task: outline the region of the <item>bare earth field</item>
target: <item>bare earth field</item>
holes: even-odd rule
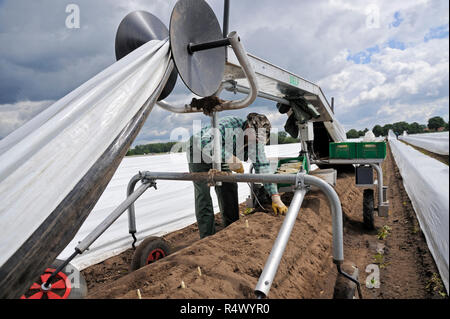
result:
[[[171,244],[173,254],[134,272],[129,271],[133,250],[128,250],[120,255],[88,268],[82,272],[88,282],[89,298],[138,298],[138,288],[143,298],[255,298],[253,291],[284,218],[271,214],[259,212],[243,218],[227,228],[219,231],[213,236],[200,240],[195,224],[163,237]],[[376,217],[377,230],[371,232],[364,229],[362,221],[362,189],[355,187],[353,170],[339,172],[336,190],[340,197],[344,214],[344,251],[346,261],[351,261],[359,268],[364,298],[376,299],[411,298],[441,298],[437,269],[421,232],[409,199],[403,187],[401,176],[389,151],[384,165],[385,185],[389,185],[390,214],[388,218]],[[337,273],[331,257],[331,217],[326,197],[319,192],[309,192],[304,201],[268,298],[332,298]],[[380,289],[369,289],[364,286],[367,275],[365,271],[368,264],[377,264],[380,268]],[[390,227],[384,239],[377,238],[384,226]],[[283,198],[287,205],[292,194],[287,194]],[[185,282],[186,288],[181,288],[181,281]],[[197,272],[201,268],[202,276]],[[215,223],[220,224],[220,217]]]

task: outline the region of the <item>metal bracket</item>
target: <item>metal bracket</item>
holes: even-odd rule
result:
[[[141,179],[141,183],[144,184],[150,184],[150,187],[153,187],[156,191],[157,189],[157,184],[155,180],[156,179],[153,179],[147,178],[146,173],[139,172],[140,177]]]
[[[302,168],[302,171],[300,171],[296,174],[296,178],[295,189],[305,189],[309,190],[310,188],[310,186],[305,184],[305,177],[306,173]]]
[[[135,243],[136,245],[137,239],[134,232],[132,233],[130,233],[133,239],[132,245],[132,249],[135,250],[136,250]]]
[[[240,39],[236,32],[230,32],[229,37],[231,42],[231,46],[240,64],[245,76],[248,81],[250,89],[248,91],[247,96],[239,100],[225,101],[216,107],[216,111],[219,112],[227,110],[236,110],[245,108],[254,102],[258,95],[259,90],[255,72],[249,60],[248,55],[240,40]],[[187,113],[204,112],[196,108],[189,104],[181,106],[172,105],[164,101],[161,101],[156,104],[162,108],[168,111],[176,113]],[[216,93],[220,91],[229,85],[228,83],[222,83]],[[188,54],[186,48],[186,54]]]
[[[359,298],[362,299],[363,299],[360,282],[342,270],[341,266],[341,262],[336,262],[336,265],[338,273],[342,275],[349,280],[356,284]]]

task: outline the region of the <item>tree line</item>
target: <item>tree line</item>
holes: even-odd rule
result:
[[[169,153],[172,149],[172,147],[178,142],[167,142],[165,143],[152,143],[144,145],[138,145],[134,148],[130,149],[126,155],[127,156],[145,155],[152,154],[156,154]],[[281,144],[298,143],[300,140],[290,137],[286,132],[282,131],[277,134],[271,134],[273,139],[273,135],[278,135],[278,143]],[[179,150],[181,153],[181,146]]]
[[[174,145],[178,143],[175,142],[169,142],[165,143],[154,143],[143,145],[138,145],[134,148],[129,150],[126,156],[145,155],[150,154],[154,154],[169,153]]]
[[[387,136],[389,131],[391,128],[396,135],[401,135],[405,131],[409,134],[417,134],[427,132],[435,132],[440,129],[444,131],[449,131],[449,123],[444,121],[443,117],[435,116],[437,117],[430,118],[427,125],[423,124],[420,124],[416,122],[408,123],[404,121],[383,125],[385,126],[375,125],[372,129],[372,131],[376,137],[383,136]],[[347,138],[358,138],[365,135],[368,130],[366,127],[364,130],[359,130],[352,129],[347,132]]]

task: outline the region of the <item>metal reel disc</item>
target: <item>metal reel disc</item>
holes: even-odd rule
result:
[[[172,53],[175,64],[179,74],[186,86],[195,94],[202,97],[208,97],[214,95],[217,91],[223,79],[225,67],[226,51],[226,47],[222,47],[203,51],[196,52],[190,54],[187,48],[190,43],[196,44],[219,40],[223,38],[220,25],[211,7],[203,0],[179,0],[173,10],[170,23],[170,40]]]
[[[143,11],[134,11],[127,15],[120,24],[116,34],[115,47],[116,59],[119,60],[146,43],[152,40],[164,40],[169,36],[169,32],[167,28],[161,20],[150,13]],[[177,71],[174,69],[158,101],[165,99],[172,91],[175,86],[177,79]]]

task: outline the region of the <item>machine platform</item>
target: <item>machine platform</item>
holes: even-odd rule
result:
[[[320,113],[320,117],[313,119],[314,122],[323,122],[334,143],[346,140],[345,130],[337,120],[326,97],[319,86],[295,74],[285,70],[249,53],[248,57],[257,77],[260,97],[276,101],[289,103],[285,97],[297,97],[302,96]],[[236,57],[232,49],[228,48],[227,59],[225,70],[224,81],[237,81],[235,89],[238,92],[247,93],[249,89],[248,83]]]

